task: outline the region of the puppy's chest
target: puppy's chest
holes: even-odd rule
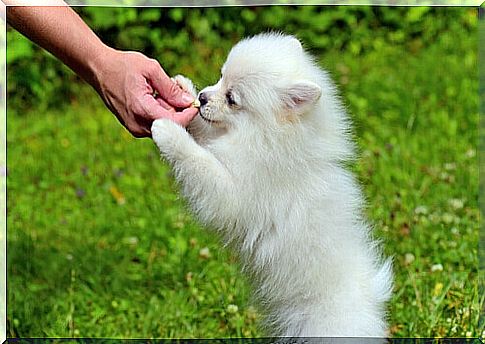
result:
[[[273,193],[282,188],[287,188],[293,184],[289,167],[284,167],[273,164],[269,159],[259,158],[245,152],[241,152],[236,150],[236,151],[219,155],[218,159],[228,170],[236,186],[245,190],[257,191],[259,195],[274,189]]]
[[[256,140],[242,139],[239,137],[231,137],[229,136],[212,142],[208,144],[206,148],[215,156],[228,171],[236,187],[241,194],[252,193],[253,197],[257,197],[264,202],[266,197],[271,199],[278,198],[289,193],[299,193],[301,188],[305,187],[303,182],[309,174],[308,165],[301,162],[302,160],[298,155],[292,154],[276,147],[269,147],[263,143]]]

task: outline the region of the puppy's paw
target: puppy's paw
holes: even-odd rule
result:
[[[181,88],[185,91],[189,93],[195,98],[197,97],[197,93],[194,85],[193,84],[191,80],[184,76],[180,75],[177,75],[171,79]]]
[[[156,119],[152,124],[151,130],[152,134],[152,138],[155,143],[159,146],[165,142],[165,141],[170,140],[172,135],[173,135],[174,131],[179,125],[168,119]]]
[[[157,145],[161,152],[166,152],[171,149],[175,146],[181,141],[183,141],[183,137],[188,135],[185,129],[173,121],[168,119],[158,119],[153,122],[151,129],[152,134],[152,138],[156,145]]]

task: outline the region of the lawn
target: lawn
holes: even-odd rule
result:
[[[249,285],[239,270],[237,258],[220,245],[216,236],[197,224],[181,199],[168,167],[161,161],[153,143],[147,139],[134,139],[121,127],[91,89],[80,87],[80,95],[68,104],[40,112],[34,107],[24,111],[15,106],[8,107],[7,139],[8,153],[7,197],[8,261],[8,337],[86,337],[137,338],[256,337],[265,335],[258,328],[258,306],[251,303]],[[483,294],[479,289],[478,272],[479,209],[478,204],[478,114],[477,35],[456,29],[441,35],[431,44],[398,46],[382,40],[373,42],[379,48],[356,54],[354,44],[343,50],[330,50],[317,57],[321,65],[332,73],[354,122],[354,132],[360,156],[348,165],[359,177],[368,202],[367,211],[386,254],[394,257],[395,288],[389,308],[390,331],[393,337],[480,336],[484,328],[479,323]],[[188,76],[197,81],[217,79],[218,71],[212,66]],[[312,41],[304,43],[312,51]]]

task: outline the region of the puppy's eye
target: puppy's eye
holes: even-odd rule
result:
[[[236,103],[234,99],[233,95],[231,91],[228,91],[226,94],[226,100],[229,105],[232,106],[236,105]]]

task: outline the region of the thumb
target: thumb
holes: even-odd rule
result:
[[[188,93],[183,91],[178,85],[169,78],[162,68],[159,63],[155,61],[153,66],[149,73],[148,78],[152,86],[166,102],[174,107],[182,108],[186,108],[190,106],[194,100],[193,96]]]

